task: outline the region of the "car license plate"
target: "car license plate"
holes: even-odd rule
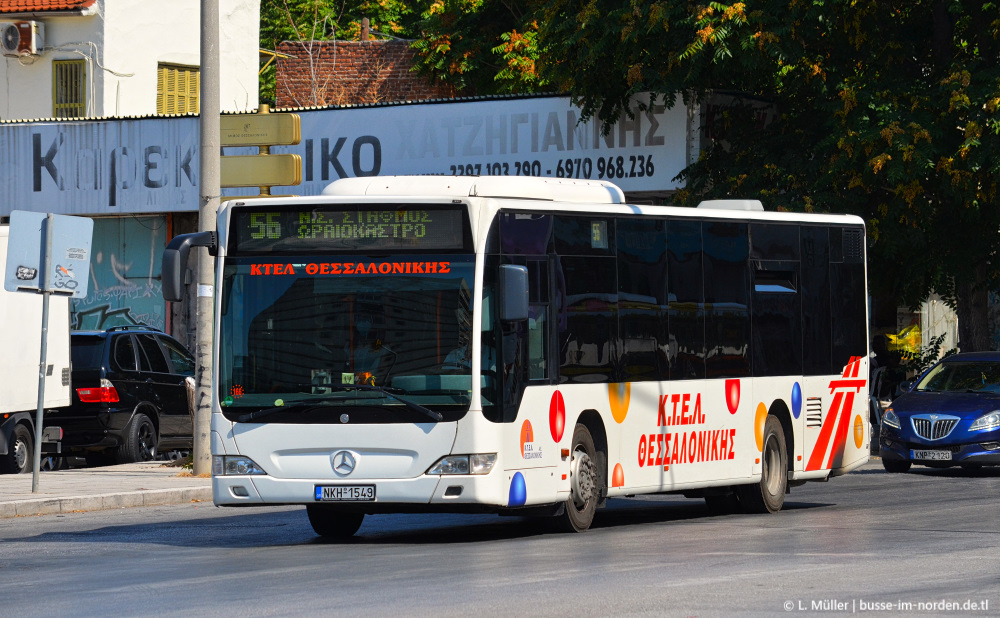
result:
[[[952,460],[952,452],[945,450],[911,450],[911,459],[918,460],[932,460],[936,461],[947,460]]]
[[[335,486],[315,486],[315,500],[320,501],[375,501],[376,493],[375,485],[337,485]]]

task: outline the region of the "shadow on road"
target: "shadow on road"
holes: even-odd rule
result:
[[[571,535],[555,531],[550,518],[468,514],[368,515],[357,536],[342,540],[331,540],[315,535],[302,508],[289,507],[280,509],[248,509],[221,516],[216,515],[221,509],[211,508],[203,512],[181,511],[170,521],[151,523],[135,523],[105,526],[85,531],[63,532],[46,532],[33,537],[16,536],[8,539],[32,543],[137,543],[182,547],[244,548],[334,544],[343,545],[432,545],[474,543],[542,537],[558,538]],[[720,514],[710,511],[703,501],[669,496],[653,496],[639,499],[609,499],[607,508],[598,511],[589,534],[599,534],[602,530],[702,520],[709,522],[724,518],[728,521],[768,516],[739,514]],[[785,510],[792,511],[830,506],[824,503],[786,502]]]

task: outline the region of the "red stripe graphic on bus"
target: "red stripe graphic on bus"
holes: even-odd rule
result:
[[[821,469],[826,458],[826,468],[831,468],[834,460],[843,456],[854,397],[866,383],[865,378],[857,379],[861,364],[861,357],[854,356],[850,359],[841,377],[845,379],[832,380],[829,385],[830,390],[834,397],[829,412],[824,420],[818,437],[806,467],[807,471]],[[832,443],[832,448],[828,450],[835,426],[837,430]]]

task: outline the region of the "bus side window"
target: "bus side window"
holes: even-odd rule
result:
[[[544,380],[549,377],[548,370],[549,342],[548,311],[550,294],[548,260],[544,258],[528,258],[527,263],[529,274],[529,318],[527,324],[527,349],[528,353],[527,368],[527,380]]]
[[[528,380],[547,379],[547,372],[546,351],[547,333],[546,306],[538,304],[529,304],[528,335]]]

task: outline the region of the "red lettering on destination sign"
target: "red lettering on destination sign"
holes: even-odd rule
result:
[[[416,274],[450,274],[450,262],[346,262],[344,263],[324,263],[320,264],[312,263],[305,265],[305,272],[310,275],[377,275]],[[251,275],[257,276],[264,275],[296,275],[293,264],[253,264],[251,268]]]

